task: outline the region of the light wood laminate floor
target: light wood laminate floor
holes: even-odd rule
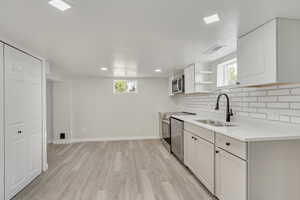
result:
[[[142,140],[140,141],[121,141],[107,142],[81,143],[62,145],[54,145],[52,144],[48,146],[48,156],[49,170],[41,175],[15,197],[14,200],[26,199],[27,200],[111,200],[211,200],[213,199],[195,178],[191,175],[189,171],[184,167],[171,155],[167,152],[158,140]]]

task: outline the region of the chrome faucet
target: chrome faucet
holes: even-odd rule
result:
[[[215,110],[219,110],[219,104],[220,98],[221,96],[225,96],[227,101],[226,110],[226,122],[230,122],[230,117],[233,116],[232,108],[231,110],[230,107],[229,97],[226,93],[223,93],[219,94],[219,95],[217,99],[217,102],[215,108]]]

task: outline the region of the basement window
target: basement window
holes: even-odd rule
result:
[[[235,58],[230,60],[229,60],[218,65],[217,68],[217,87],[224,87],[228,86],[235,85],[237,80],[237,59]]]
[[[114,80],[113,83],[113,93],[115,94],[132,93],[137,93],[137,80]]]

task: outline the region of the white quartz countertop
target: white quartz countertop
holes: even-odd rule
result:
[[[202,113],[195,115],[174,115],[172,116],[183,121],[189,123],[200,126],[200,127],[208,129],[215,132],[220,133],[238,140],[246,142],[257,141],[265,141],[288,140],[293,140],[300,139],[300,125],[272,121],[252,119],[241,119],[231,122],[236,126],[224,127],[218,127],[209,125],[195,121],[196,120],[216,120],[224,122],[225,120],[225,113],[223,117],[210,113]]]

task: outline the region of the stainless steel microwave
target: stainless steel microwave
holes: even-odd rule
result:
[[[172,93],[184,93],[184,75],[182,75],[174,77],[174,79],[172,81]]]

